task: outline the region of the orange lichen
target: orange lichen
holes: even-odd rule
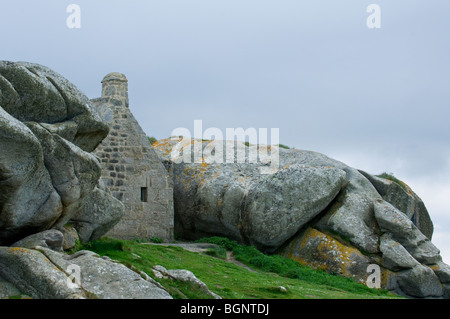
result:
[[[341,275],[354,278],[355,274],[351,272],[351,267],[358,261],[364,260],[365,258],[360,251],[355,248],[345,245],[336,239],[328,235],[313,228],[308,228],[303,234],[302,236],[292,241],[286,250],[287,256],[288,257],[297,261],[304,265],[308,265],[314,268],[321,269],[328,272],[338,273]]]
[[[19,253],[24,253],[28,252],[28,250],[24,248],[20,247],[10,247],[9,249],[8,247],[8,252]]]

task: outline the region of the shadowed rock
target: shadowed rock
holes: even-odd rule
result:
[[[102,213],[93,207],[80,213],[88,197],[98,183],[101,173],[101,167],[96,157],[90,154],[109,132],[108,126],[102,122],[87,97],[72,84],[60,75],[46,67],[34,63],[0,61],[0,245],[10,244],[26,236],[52,228],[60,229],[76,215],[78,220],[83,219],[82,214],[106,214],[101,223],[95,226],[105,232],[119,220],[121,207],[117,200],[106,193],[102,195]],[[113,207],[118,207],[119,212],[110,217],[107,202]]]

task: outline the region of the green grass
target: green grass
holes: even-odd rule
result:
[[[127,265],[131,265],[153,277],[152,266],[161,265],[168,269],[187,269],[191,271],[208,286],[210,290],[226,299],[272,299],[279,298],[302,299],[308,298],[321,299],[354,299],[377,298],[392,298],[397,297],[382,290],[370,289],[364,285],[355,282],[350,279],[329,275],[322,271],[315,270],[305,267],[294,261],[280,256],[268,256],[261,253],[253,247],[240,245],[227,239],[214,237],[203,241],[214,242],[222,248],[205,254],[191,252],[179,247],[168,247],[137,242],[104,238],[80,246],[77,248],[91,250],[102,256],[106,255]],[[202,299],[211,297],[185,283],[174,282],[170,280],[154,278],[164,286],[174,298]],[[237,265],[224,259],[224,250],[232,251],[236,259],[249,266],[253,271]]]
[[[290,149],[290,147],[286,145],[282,144],[277,144],[277,145],[279,148]],[[251,143],[247,141],[243,143],[248,147],[252,145],[253,144],[249,144]]]
[[[157,143],[157,139],[154,137],[148,137],[148,139],[151,145],[153,145],[156,141]]]
[[[395,177],[393,173],[387,173],[385,172],[383,173],[375,176],[389,180],[396,183],[397,184],[404,190],[407,191],[407,187],[404,182]]]

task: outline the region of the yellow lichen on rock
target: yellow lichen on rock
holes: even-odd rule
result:
[[[368,257],[363,255],[360,251],[353,247],[344,244],[335,238],[316,229],[308,227],[303,233],[299,235],[286,247],[282,253],[284,256],[297,261],[304,265],[323,270],[329,273],[336,274],[352,278],[360,282],[365,282],[367,278],[367,267],[370,263]]]

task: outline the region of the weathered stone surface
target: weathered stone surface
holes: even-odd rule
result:
[[[377,224],[373,215],[373,201],[381,197],[371,183],[358,171],[341,162],[337,161],[326,156],[315,152],[298,150],[280,150],[280,165],[292,164],[298,162],[317,167],[329,166],[341,169],[346,172],[346,185],[333,202],[323,213],[323,217],[315,226],[321,230],[335,232],[346,238],[359,249],[367,252],[374,253],[379,252],[378,243],[378,233]]]
[[[43,254],[36,250],[14,247],[0,247],[0,276],[18,288],[22,292],[34,298],[51,299],[65,299],[75,294],[85,296],[85,292],[80,289],[71,289],[66,284],[67,278],[67,274],[53,264]]]
[[[14,285],[13,285],[0,277],[0,299],[8,299],[13,296],[16,297],[22,294],[21,293]]]
[[[0,106],[0,230],[0,244],[9,244],[22,238],[27,235],[45,230],[51,227],[62,214],[63,207],[61,203],[59,194],[54,189],[50,175],[45,166],[42,148],[37,138],[28,127],[7,113]]]
[[[404,293],[409,296],[421,298],[432,297],[443,297],[443,288],[441,283],[438,278],[433,271],[428,267],[420,264],[413,267],[412,269],[404,271],[398,274],[396,278],[399,286]]]
[[[434,228],[428,212],[422,200],[412,190],[409,186],[402,182],[402,186],[395,182],[369,174],[363,171],[360,171],[374,186],[384,200],[388,202],[401,211],[410,219],[427,238],[431,240]]]
[[[37,123],[28,123],[29,127],[40,141],[43,151],[44,161],[45,165],[48,170],[52,180],[52,184],[60,196],[63,207],[62,215],[53,227],[61,227],[67,223],[84,204],[84,200],[97,184],[101,174],[101,167],[96,157],[89,153],[84,151],[73,144],[65,140],[58,135],[52,134]]]
[[[61,230],[61,231],[63,235],[63,250],[68,250],[74,247],[75,247],[76,243],[79,238],[77,230],[70,224],[66,224]]]
[[[259,165],[248,163],[210,163],[211,158],[204,154],[201,163],[174,163],[171,172],[174,177],[174,188],[176,232],[190,239],[196,239],[204,236],[218,235],[228,237],[254,245],[260,249],[268,251],[274,251],[303,226],[324,210],[340,191],[346,181],[346,173],[339,168],[327,167],[313,167],[305,165],[294,164],[281,167],[273,174],[261,174]],[[160,141],[155,147],[163,154],[164,148],[173,145],[171,140]],[[214,148],[221,147],[220,142]]]
[[[410,254],[402,245],[395,241],[390,238],[385,234],[380,237],[380,250],[382,254],[382,265],[387,268],[393,271],[396,271],[413,268],[414,266],[419,265],[419,262],[413,258]]]
[[[261,174],[260,168],[268,164],[261,162],[255,163],[250,161],[251,146],[233,142],[236,147],[229,158],[238,158],[240,150],[245,149],[244,162],[224,164],[230,152],[227,147],[230,143],[171,138],[159,141],[154,145],[174,179],[175,209],[175,231],[188,238],[195,238],[211,235],[220,235],[255,245],[262,250],[271,251],[284,241],[278,252],[311,266],[366,282],[368,277],[367,268],[371,263],[380,265],[382,287],[411,296],[447,296],[447,266],[443,264],[437,248],[431,243],[432,225],[422,201],[405,184],[405,189],[384,179],[380,179],[316,152],[293,149],[279,149],[279,166],[269,175]],[[313,173],[326,170],[344,173],[333,189],[333,182],[324,182],[324,175],[317,179],[308,177]],[[323,205],[310,205],[303,198],[314,200],[330,190],[329,197],[324,197]],[[422,290],[416,281],[421,275],[427,283]],[[224,152],[220,152],[221,143],[227,148]],[[304,220],[299,216],[307,216]],[[318,211],[311,210],[314,206]]]
[[[442,284],[450,284],[450,266],[441,261],[440,261],[435,264],[436,265],[431,265],[429,266],[435,273],[438,277]]]
[[[425,264],[434,264],[441,261],[440,251],[435,247],[427,237],[423,234],[419,230],[408,217],[390,204],[381,200],[375,203],[375,217],[383,232],[388,233],[394,240],[398,242],[418,261]]]
[[[89,292],[89,294],[101,299],[171,299],[171,297],[167,292],[141,277],[138,273],[121,264],[113,262],[109,260],[101,258],[95,253],[88,251],[81,251],[71,256],[55,252],[48,249],[41,249],[47,258],[59,268],[63,269],[67,269],[72,265],[79,266],[81,277],[80,283],[83,290]]]
[[[31,235],[11,245],[11,247],[20,247],[25,248],[32,249],[38,246],[48,248],[57,251],[63,251],[63,245],[64,237],[63,233],[54,229],[50,229],[52,230],[47,230],[42,232]]]
[[[171,299],[170,295],[164,290],[143,278],[136,272],[123,265],[101,258],[93,252],[81,251],[71,256],[42,247],[37,247],[38,250],[21,248],[0,247],[0,275],[20,291],[37,299],[71,299],[76,298],[127,299]],[[80,281],[72,280],[79,277]],[[71,271],[76,270],[78,274]]]
[[[168,270],[164,267],[160,265],[157,265],[152,268],[154,273],[157,278],[169,278],[176,281],[180,281],[189,283],[198,288],[203,292],[208,295],[216,299],[222,299],[220,296],[209,290],[206,284],[197,278],[191,271],[183,269]]]
[[[370,258],[362,254],[358,249],[344,244],[332,237],[313,228],[309,228],[298,234],[283,248],[278,252],[282,255],[297,261],[304,265],[323,270],[338,275],[352,278],[360,282],[365,283],[368,275],[367,268],[372,262]]]
[[[17,63],[0,60],[0,156],[0,244],[10,244],[29,235],[52,228],[61,229],[84,205],[87,197],[98,183],[101,173],[101,167],[97,158],[90,153],[105,137],[109,131],[108,126],[103,123],[88,98],[71,83],[55,72],[41,65],[24,62]],[[101,233],[103,225],[99,225],[96,236]]]
[[[194,140],[190,142],[186,139],[167,139],[160,141],[154,145],[174,178],[174,187],[176,232],[191,237],[214,233],[258,245],[256,240],[252,241],[248,231],[252,226],[245,222],[255,216],[242,209],[265,206],[266,214],[255,214],[265,218],[267,227],[259,227],[261,220],[254,223],[257,230],[254,234],[259,237],[260,229],[272,228],[277,238],[261,234],[268,243],[259,243],[259,247],[269,246],[269,251],[291,236],[303,225],[322,212],[324,217],[318,227],[339,233],[348,238],[354,245],[368,252],[378,253],[377,225],[373,215],[373,199],[382,199],[371,183],[355,169],[319,153],[300,150],[289,150],[279,149],[279,165],[274,174],[262,174],[260,169],[266,165],[263,161],[255,163],[250,161],[251,146],[246,151],[243,163],[227,163],[230,145],[228,141],[203,141],[199,143]],[[341,175],[339,179],[322,187],[321,181],[328,179],[324,175],[339,171]],[[241,142],[236,142],[234,158],[238,158],[239,150],[246,146]],[[304,201],[307,196],[316,200],[322,195],[321,204]],[[269,184],[269,180],[276,180],[278,175],[283,176],[282,182]],[[287,182],[288,179],[305,181],[304,185]],[[307,171],[322,172],[316,174],[314,179],[308,177]],[[265,201],[257,192],[265,192],[264,196],[273,199]],[[217,150],[221,147],[225,148],[221,156],[217,156]],[[185,156],[192,144],[194,148],[190,156]],[[254,201],[256,196],[260,197],[261,205]],[[335,205],[326,209],[327,205],[333,201]],[[224,164],[218,163],[222,155]],[[299,188],[295,190],[291,187],[296,184]],[[267,190],[260,190],[264,184]],[[296,209],[289,210],[290,204]],[[286,207],[279,210],[274,207]],[[286,228],[284,222],[290,226]],[[303,220],[298,217],[305,216]]]
[[[69,141],[85,151],[91,152],[108,134],[109,128],[102,122],[93,108],[88,98],[69,81],[49,68],[35,63],[0,61],[0,105],[12,116],[22,122],[31,121],[50,124],[59,127],[60,132],[75,131],[76,125],[76,133],[61,133],[63,137],[73,136]],[[72,125],[61,124],[68,121]]]
[[[82,242],[86,242],[98,239],[114,227],[124,215],[124,205],[118,200],[103,190],[96,187],[87,197],[82,208],[71,218],[71,221],[78,231],[78,236]]]
[[[335,168],[328,168],[304,167],[293,165],[274,174],[262,176],[260,181],[247,190],[248,194],[244,203],[244,207],[241,212],[242,218],[242,230],[249,241],[257,246],[275,249],[279,247],[302,227],[324,210],[340,191],[345,182],[345,172]]]
[[[348,187],[341,192],[334,202],[325,213],[324,216],[316,225],[318,229],[335,232],[349,239],[351,243],[360,249],[372,253],[376,253],[379,251],[378,244],[378,232],[377,225],[373,216],[373,200],[370,194],[366,194],[361,190]]]

